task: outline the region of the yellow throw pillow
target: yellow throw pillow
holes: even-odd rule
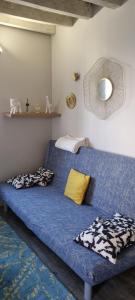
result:
[[[83,202],[86,191],[88,187],[88,185],[90,181],[90,176],[88,176],[73,169],[71,169],[69,174],[68,177],[65,189],[64,195],[68,197],[73,200],[76,204],[80,205]]]

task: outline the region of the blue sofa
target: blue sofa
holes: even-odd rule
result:
[[[0,199],[3,200],[26,225],[30,229],[37,235],[39,239],[49,247],[71,268],[84,280],[84,300],[90,300],[92,297],[92,286],[96,285],[134,266],[135,266],[135,246],[130,247],[122,252],[119,257],[115,266],[99,255],[75,243],[72,239],[83,230],[87,228],[97,216],[106,217],[110,217],[115,212],[119,212],[125,214],[130,217],[135,217],[135,159],[124,156],[109,153],[89,148],[82,147],[76,155],[69,152],[58,149],[54,146],[54,141],[50,141],[46,157],[45,166],[54,171],[55,175],[53,182],[50,186],[44,187],[34,187],[27,189],[23,189],[17,190],[11,185],[0,183]],[[87,192],[84,205],[79,206],[69,199],[64,196],[64,190],[68,174],[71,168],[73,168],[90,175],[92,179]]]

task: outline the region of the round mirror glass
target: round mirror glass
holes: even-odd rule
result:
[[[98,86],[98,90],[99,98],[100,100],[105,101],[109,100],[112,94],[113,88],[112,83],[109,79],[105,78],[103,78],[99,81]]]

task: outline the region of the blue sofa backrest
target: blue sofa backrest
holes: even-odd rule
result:
[[[129,157],[106,152],[98,150],[91,148],[86,148],[82,147],[77,154],[73,154],[67,151],[60,150],[54,146],[55,141],[50,141],[46,161],[46,167],[51,169],[55,172],[55,177],[54,184],[58,185],[62,192],[64,192],[66,182],[70,169],[73,168],[79,171],[91,175],[91,180],[85,200],[85,203],[89,204],[107,211],[111,213],[116,212],[120,212],[135,218],[135,159]]]

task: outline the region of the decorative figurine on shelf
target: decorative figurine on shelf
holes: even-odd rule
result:
[[[29,112],[29,106],[30,106],[28,98],[27,97],[26,106],[26,112]]]
[[[21,107],[21,103],[15,99],[11,98],[10,101],[10,115],[17,113],[21,113],[22,111]]]
[[[45,97],[46,101],[46,108],[45,112],[48,113],[52,113],[52,105],[49,100],[49,97],[47,96]]]

